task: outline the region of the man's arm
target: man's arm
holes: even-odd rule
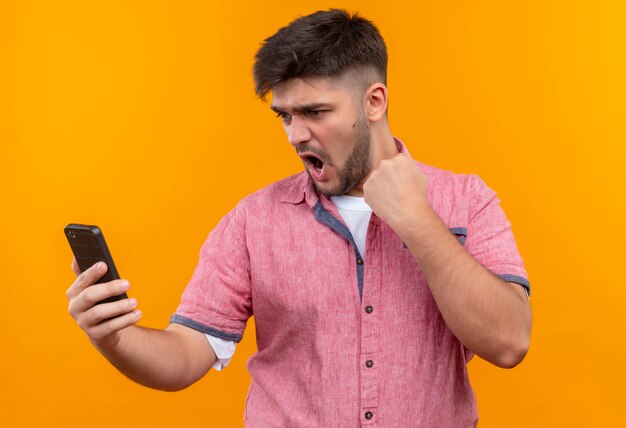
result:
[[[364,187],[365,200],[372,208],[375,214],[392,227],[408,247],[412,255],[424,273],[434,298],[447,325],[461,343],[476,354],[498,366],[510,368],[521,362],[528,350],[532,320],[529,301],[523,288],[516,284],[505,282],[482,266],[461,246],[429,204],[427,194],[427,179],[404,154],[400,154],[391,159],[382,161],[378,169],[372,172]]]
[[[202,377],[213,365],[217,358],[204,334],[181,325],[172,324],[164,330],[157,330],[140,327],[135,325],[141,317],[141,312],[135,309],[137,305],[136,300],[132,298],[104,304],[95,305],[96,302],[108,297],[118,295],[130,288],[126,280],[118,280],[102,284],[94,284],[106,271],[106,265],[100,262],[81,274],[74,260],[72,267],[79,276],[66,293],[69,303],[69,312],[97,349],[121,372],[131,379],[148,387],[169,391],[184,389]]]

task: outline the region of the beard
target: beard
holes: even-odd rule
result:
[[[321,189],[315,181],[311,179],[318,192],[326,196],[340,196],[348,193],[370,173],[370,157],[371,135],[367,119],[363,113],[359,117],[355,126],[354,147],[352,151],[349,155],[342,169],[338,171],[337,177],[338,181],[337,185],[330,189]],[[316,151],[319,156],[326,161],[329,160],[327,154]],[[310,177],[310,172],[307,170]]]

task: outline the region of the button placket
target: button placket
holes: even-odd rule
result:
[[[382,255],[380,245],[379,227],[375,224],[375,218],[373,214],[374,222],[371,222],[368,230],[367,245],[368,265],[364,272],[361,314],[361,338],[360,361],[361,395],[360,405],[361,415],[361,425],[376,425],[378,421],[378,413],[380,384],[379,375],[380,368],[373,364],[380,356],[380,347],[381,323],[380,314],[375,310],[379,306],[382,283]]]

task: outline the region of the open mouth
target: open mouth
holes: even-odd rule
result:
[[[303,157],[308,164],[312,167],[316,169],[320,172],[321,172],[324,166],[324,164],[322,160],[317,157],[313,155],[308,155]]]
[[[308,171],[312,178],[316,181],[325,181],[326,179],[325,162],[318,156],[309,152],[310,153],[301,153],[300,156],[307,167]]]

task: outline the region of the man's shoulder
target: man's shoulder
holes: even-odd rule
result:
[[[462,174],[424,164],[416,160],[416,165],[428,179],[428,196],[430,204],[443,220],[451,227],[458,227],[465,228],[472,217],[494,197],[495,192],[488,188],[481,178],[475,174]]]
[[[469,193],[477,191],[485,185],[483,181],[477,174],[469,173],[460,173],[432,166],[416,160],[415,161],[417,167],[428,177],[429,186],[433,187],[440,191],[451,191],[464,193],[469,192]]]

